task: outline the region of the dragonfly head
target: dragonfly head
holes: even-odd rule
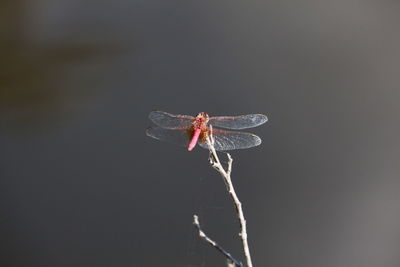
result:
[[[207,119],[209,119],[209,115],[208,114],[204,112],[201,112],[197,114],[197,117],[201,117]]]

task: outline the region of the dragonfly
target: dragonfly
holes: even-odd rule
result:
[[[158,140],[164,141],[186,147],[188,151],[193,150],[197,143],[202,148],[208,149],[211,142],[207,142],[208,138],[212,137],[214,149],[218,151],[224,151],[240,149],[245,149],[257,146],[261,144],[261,138],[251,133],[238,131],[229,131],[232,130],[238,130],[256,127],[263,124],[268,121],[267,115],[259,114],[253,114],[234,116],[220,116],[210,117],[207,113],[203,112],[198,113],[197,116],[181,115],[172,114],[162,111],[151,111],[148,118],[157,126],[149,127],[146,131],[147,135]]]

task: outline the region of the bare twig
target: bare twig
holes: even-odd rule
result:
[[[207,236],[201,228],[198,217],[199,216],[195,215],[193,217],[193,223],[197,229],[199,234],[199,237],[206,241],[208,243],[216,249],[221,253],[227,258],[227,266],[230,267],[243,267],[243,264],[232,257],[230,253],[228,252],[214,241]]]
[[[227,260],[227,267],[236,267],[235,263],[231,262],[228,258]]]
[[[225,170],[220,161],[214,146],[215,141],[212,135],[212,126],[210,126],[210,134],[207,139],[207,142],[210,153],[209,161],[212,167],[218,171],[221,175],[224,181],[225,185],[234,205],[237,215],[240,226],[240,231],[239,235],[242,241],[242,244],[246,260],[247,267],[253,267],[248,243],[246,222],[242,208],[242,205],[235,191],[231,178],[232,164],[233,160],[229,153],[227,153],[228,161],[227,170]]]

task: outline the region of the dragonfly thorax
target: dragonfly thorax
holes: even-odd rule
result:
[[[194,122],[193,120],[193,125],[194,129],[198,129],[205,130],[207,129],[207,124],[209,120],[209,115],[203,111],[196,116]]]

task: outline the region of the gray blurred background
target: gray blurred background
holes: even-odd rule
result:
[[[206,231],[237,258],[243,260],[235,215],[221,179],[207,163],[208,152],[197,147],[193,152],[146,137],[144,131],[151,124],[146,115],[153,109],[192,115],[203,110],[211,115],[268,114],[270,122],[252,131],[262,137],[264,143],[257,148],[233,152],[234,162],[233,178],[248,221],[249,240],[255,266],[400,267],[400,120],[400,51],[400,1],[246,1],[120,0],[108,1],[48,0],[2,0],[0,8],[0,266],[169,266],[190,267],[224,266],[224,258],[197,238],[192,223],[192,214],[198,214]]]

